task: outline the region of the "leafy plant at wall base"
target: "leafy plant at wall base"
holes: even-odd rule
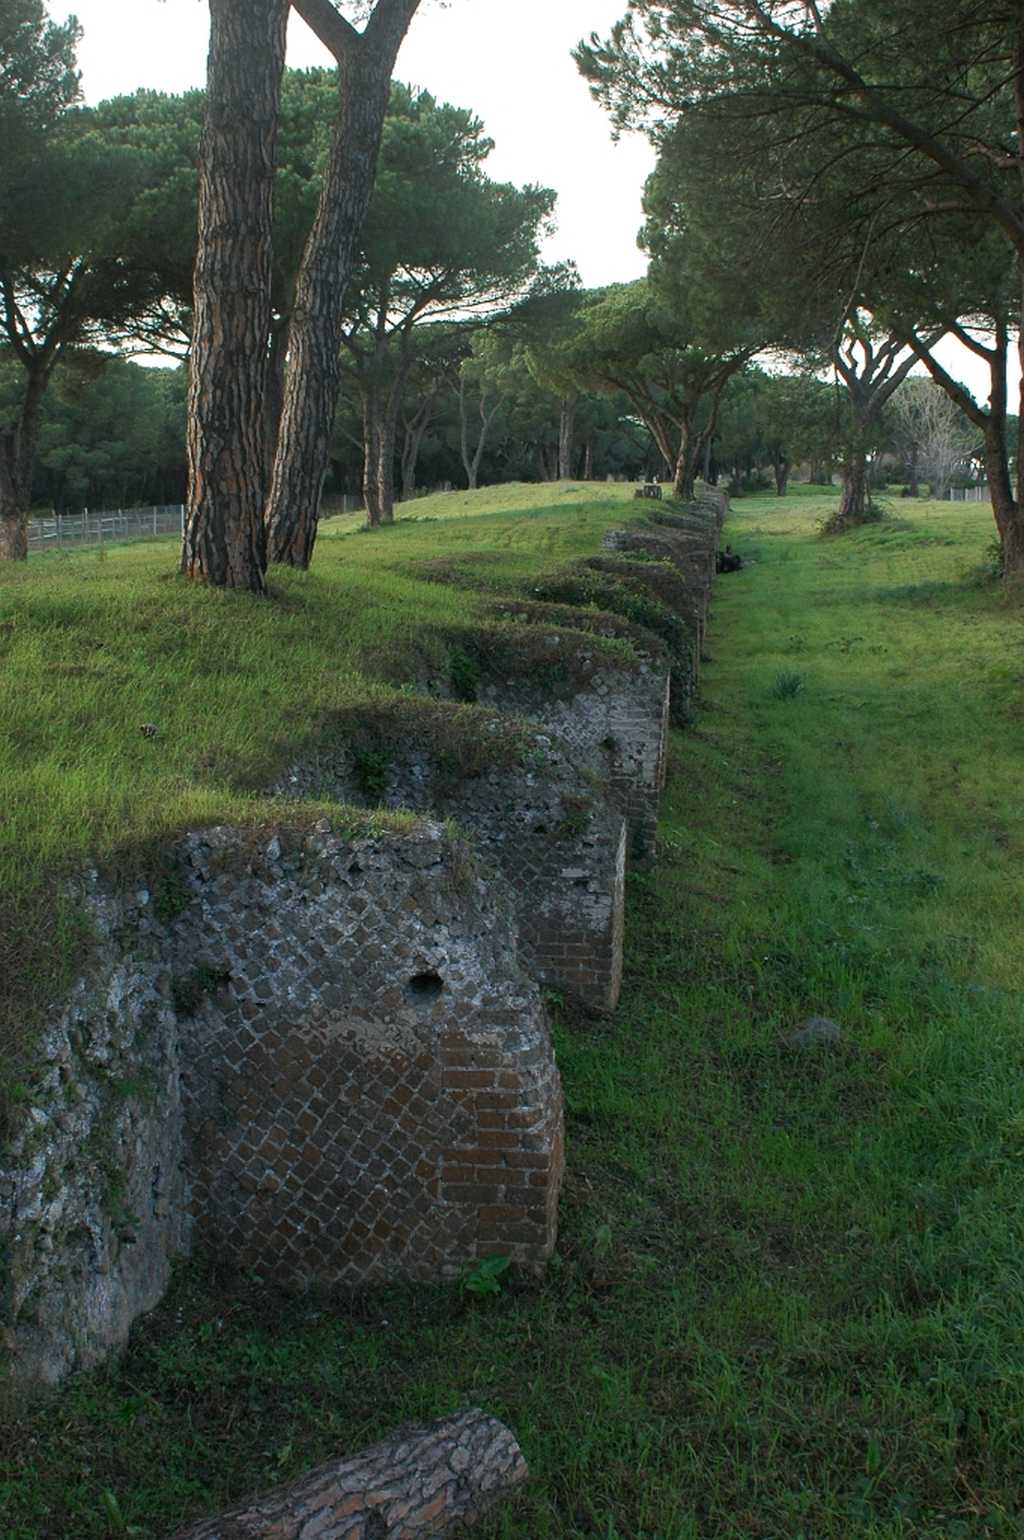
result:
[[[501,1276],[509,1269],[511,1258],[507,1256],[492,1256],[483,1259],[467,1272],[462,1281],[463,1291],[479,1296],[497,1295],[502,1292]]]

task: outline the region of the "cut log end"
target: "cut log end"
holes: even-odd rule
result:
[[[315,1533],[317,1540],[428,1540],[456,1534],[479,1521],[491,1507],[512,1495],[529,1473],[515,1437],[502,1422],[474,1408],[428,1425],[411,1425],[396,1430],[388,1439],[357,1455],[323,1464],[293,1483],[251,1499],[218,1516],[177,1531],[171,1540],[298,1540]]]

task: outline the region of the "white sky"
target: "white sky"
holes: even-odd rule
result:
[[[631,279],[645,272],[646,260],[636,247],[643,184],[654,163],[653,150],[636,135],[612,144],[608,119],[592,99],[568,52],[593,30],[604,34],[626,9],[625,0],[452,0],[449,9],[425,0],[400,53],[395,76],[479,115],[496,147],[486,166],[493,179],[518,183],[539,183],[558,191],[557,234],[544,252],[548,261],[575,259],[586,287]],[[47,7],[55,21],[76,13],[84,31],[78,53],[85,99],[91,103],[143,87],[176,93],[205,83],[209,8],[201,0],[52,0]],[[334,63],[300,19],[292,14],[287,63],[297,67]]]

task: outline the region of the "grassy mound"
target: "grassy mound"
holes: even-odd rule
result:
[[[417,565],[445,554],[498,553],[497,566],[520,582],[553,562],[598,549],[603,530],[634,515],[628,488],[571,485],[548,490],[515,486],[418,500],[391,530],[363,534],[353,516],[326,522],[309,575],[274,569],[268,602],[193,586],[176,575],[176,540],[58,554],[0,568],[0,779],[4,800],[0,842],[0,1092],[21,1076],[38,1014],[68,978],[86,938],[81,915],[60,898],[60,878],[90,861],[138,868],[141,854],[186,827],[269,817],[263,792],[330,716],[358,705],[363,712],[414,692],[417,678],[449,668],[454,636],[486,625],[484,600],[416,575]]]

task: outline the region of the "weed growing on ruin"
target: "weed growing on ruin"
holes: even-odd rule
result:
[[[455,700],[471,703],[478,700],[481,671],[479,660],[464,650],[456,649],[449,656],[449,680],[452,694]]]
[[[199,963],[186,975],[174,977],[171,981],[171,998],[175,1010],[180,1016],[190,1017],[196,1014],[205,999],[224,985],[230,976],[225,971],[204,963]]]
[[[386,795],[391,767],[391,757],[385,750],[372,748],[356,748],[351,751],[351,759],[354,781],[360,794],[368,802],[374,804],[383,802]]]

